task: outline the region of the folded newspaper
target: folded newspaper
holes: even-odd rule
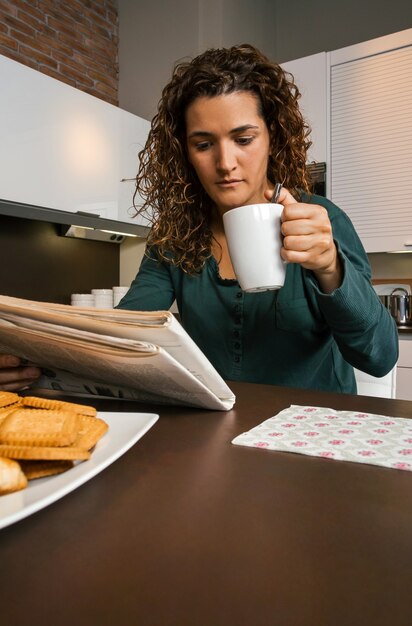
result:
[[[145,312],[110,309],[84,308],[58,304],[33,301],[0,295],[0,352],[16,355],[42,368],[43,375],[36,384],[35,390],[46,389],[69,394],[184,405],[216,410],[230,410],[234,404],[235,396],[218,373],[170,311]]]

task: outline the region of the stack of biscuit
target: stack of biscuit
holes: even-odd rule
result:
[[[98,417],[94,407],[51,399],[47,399],[30,396],[22,397],[12,392],[0,391],[0,496],[25,488],[29,480],[61,473],[72,467],[75,461],[82,461],[90,458],[92,449],[109,428],[105,421]]]

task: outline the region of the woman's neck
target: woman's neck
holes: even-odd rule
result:
[[[212,253],[218,265],[220,277],[226,279],[236,279],[236,277],[232,264],[229,253],[224,229],[222,216],[217,211],[212,223]]]

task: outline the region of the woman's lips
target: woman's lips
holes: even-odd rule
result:
[[[239,179],[231,179],[229,180],[225,180],[217,181],[217,185],[222,188],[233,188],[239,185],[243,181]]]

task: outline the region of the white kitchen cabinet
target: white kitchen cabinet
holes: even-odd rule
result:
[[[70,212],[82,211],[99,215],[112,220],[131,221],[128,210],[131,205],[134,186],[130,183],[120,183],[121,178],[135,177],[137,169],[137,155],[145,143],[150,124],[143,119],[8,58],[0,55],[0,82],[2,95],[0,101],[0,199]]]
[[[350,216],[367,252],[383,252],[412,250],[412,178],[411,174],[412,152],[412,28],[404,31],[338,50],[329,53],[330,75],[330,132],[327,187],[329,197]]]
[[[327,54],[323,52],[283,63],[282,67],[292,74],[301,94],[300,106],[302,113],[312,129],[311,138],[312,144],[308,154],[308,162],[327,162]]]
[[[133,204],[133,197],[135,189],[135,182],[134,180],[138,170],[138,155],[144,146],[150,127],[150,122],[128,112],[118,109],[120,113],[119,146],[119,176],[117,180],[118,188],[118,199],[119,203],[118,212],[118,220],[144,225],[150,225],[150,216],[139,215],[135,217],[135,210]],[[138,207],[141,202],[137,196],[134,201]]]
[[[396,399],[412,400],[412,333],[410,334],[401,334],[399,340],[399,358],[397,366],[397,382]]]

